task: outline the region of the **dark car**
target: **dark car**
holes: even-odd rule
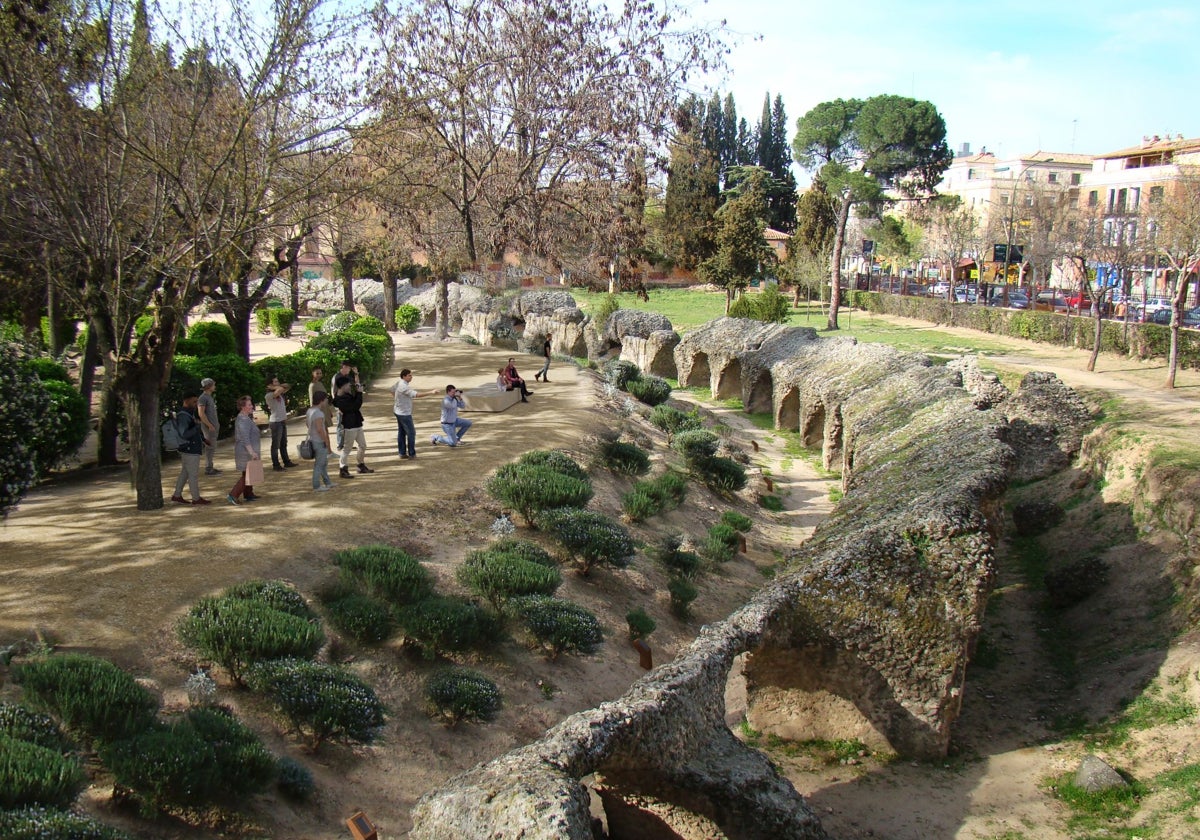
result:
[[[1030,299],[1024,292],[1013,292],[1008,295],[1008,307],[1015,309],[1028,309],[1030,304]]]
[[[1184,311],[1180,326],[1187,328],[1200,328],[1200,305],[1191,309]],[[1153,312],[1146,322],[1151,323],[1169,326],[1171,321],[1171,309],[1160,309]]]

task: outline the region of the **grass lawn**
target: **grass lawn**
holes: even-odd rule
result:
[[[822,337],[853,336],[860,341],[887,344],[907,352],[921,352],[947,358],[967,353],[1001,353],[1005,346],[989,340],[983,333],[977,338],[966,338],[941,332],[936,329],[897,324],[871,314],[842,308],[839,319],[840,330],[835,333],[825,332],[826,315],[819,303],[794,308],[787,324],[791,326],[805,326],[817,329]],[[706,292],[681,289],[656,289],[649,292],[649,301],[641,301],[632,291],[617,295],[621,307],[660,313],[668,318],[677,332],[683,334],[725,314],[725,295],[720,292]],[[589,313],[605,294],[572,288],[571,293],[582,310]]]

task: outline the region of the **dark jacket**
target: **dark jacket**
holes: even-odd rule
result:
[[[343,428],[361,428],[364,424],[364,419],[361,410],[363,399],[363,393],[355,391],[351,393],[340,395],[334,398],[333,404],[341,414],[341,420]]]
[[[194,411],[183,406],[176,414],[176,425],[180,435],[181,441],[178,451],[185,454],[201,454],[203,450],[203,428],[199,422]]]

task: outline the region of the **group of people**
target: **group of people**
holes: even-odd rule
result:
[[[344,360],[327,391],[320,366],[312,370],[306,419],[306,441],[311,445],[313,462],[312,485],[315,492],[327,492],[335,487],[328,473],[328,462],[334,447],[330,429],[336,424],[336,447],[339,452],[339,478],[354,479],[349,463],[352,450],[356,451],[357,474],[374,473],[365,461],[366,445],[362,407],[365,392],[356,366]],[[213,462],[219,425],[212,378],[201,381],[201,391],[186,392],[175,420],[180,442],[178,449],[182,466],[171,501],[180,504],[209,505],[199,490],[200,458],[205,456],[205,475],[221,475]],[[416,459],[416,431],[413,419],[413,399],[443,394],[440,419],[442,433],[431,436],[433,446],[458,447],[473,423],[458,414],[466,405],[462,391],[450,383],[443,391],[420,391],[412,386],[413,371],[405,367],[391,388],[397,425],[397,447],[400,460]],[[259,500],[253,486],[262,480],[261,435],[254,419],[254,400],[248,395],[239,397],[233,432],[234,462],[239,477],[225,498],[231,506]],[[297,466],[288,451],[286,395],[292,387],[273,376],[267,385],[264,397],[271,437],[270,452],[273,470],[281,472]],[[511,357],[506,366],[498,370],[497,385],[501,390],[519,390],[524,403],[531,394]],[[552,347],[548,337],[543,344],[544,364],[534,379],[547,382]],[[182,495],[186,484],[192,497],[190,501]]]

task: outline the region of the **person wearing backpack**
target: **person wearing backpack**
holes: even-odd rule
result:
[[[175,415],[173,424],[178,437],[178,451],[181,463],[181,469],[171,501],[178,504],[190,504],[182,495],[184,484],[188,484],[192,505],[206,505],[211,503],[200,495],[199,484],[200,463],[204,442],[203,429],[198,418],[197,407],[199,395],[196,391],[189,391],[184,396],[181,409]]]

